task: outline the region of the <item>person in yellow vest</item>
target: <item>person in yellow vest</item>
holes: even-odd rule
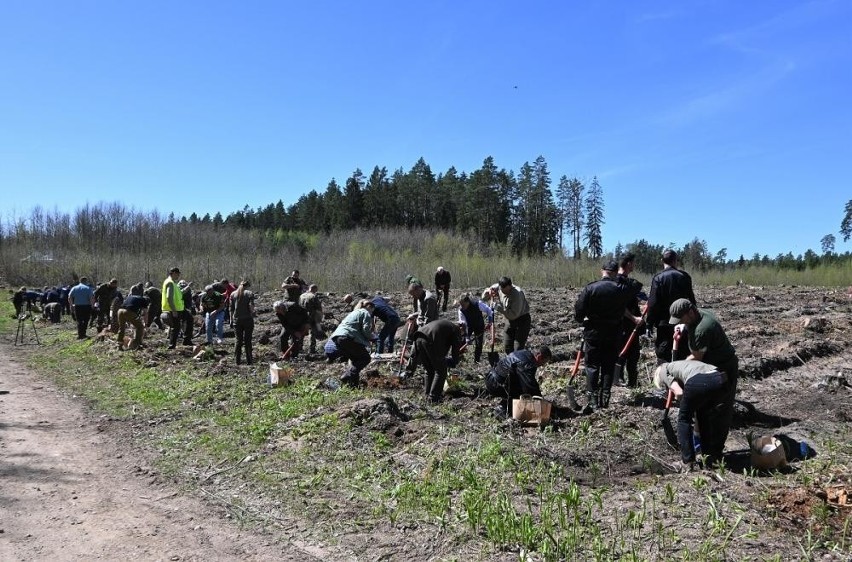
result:
[[[181,273],[178,267],[174,267],[169,270],[169,274],[163,282],[162,293],[162,310],[169,314],[171,321],[169,335],[169,342],[168,349],[175,349],[181,325],[183,322],[183,345],[192,345],[192,337],[193,331],[192,316],[186,308],[182,292],[177,286]]]

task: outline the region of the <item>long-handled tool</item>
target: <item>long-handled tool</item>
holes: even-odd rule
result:
[[[582,410],[581,406],[577,402],[575,394],[574,381],[579,371],[579,369],[583,355],[584,341],[584,337],[581,341],[571,373],[568,382],[567,391],[569,406],[573,411],[580,411]]]
[[[492,321],[490,331],[490,350],[488,353],[487,358],[490,366],[492,367],[496,366],[496,365],[499,360],[499,353],[495,351],[495,327]]]
[[[623,379],[623,371],[626,358],[633,344],[637,338],[639,330],[645,325],[645,316],[643,314],[639,322],[635,326],[619,355],[614,368],[614,379],[619,385]]]
[[[404,379],[404,369],[406,365],[405,355],[407,349],[411,322],[407,321],[406,326],[405,335],[403,339],[403,346],[400,355],[399,364],[397,374],[398,379]]]
[[[678,439],[675,430],[670,421],[669,414],[674,395],[674,391],[669,388],[667,395],[665,408],[661,424],[667,441],[670,446],[676,450],[679,449]]]

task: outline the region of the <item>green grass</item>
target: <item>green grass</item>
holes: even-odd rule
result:
[[[325,540],[334,541],[341,517],[358,530],[405,528],[440,539],[464,552],[477,552],[484,559],[524,552],[533,560],[729,560],[738,541],[759,542],[760,532],[773,527],[764,518],[771,487],[755,476],[719,471],[724,480],[749,479],[757,482],[752,499],[732,495],[708,473],[667,477],[646,477],[614,483],[607,476],[610,461],[597,453],[602,440],[618,440],[625,449],[639,449],[656,428],[631,427],[618,418],[580,417],[557,432],[524,433],[497,427],[489,417],[461,416],[447,404],[431,410],[415,409],[402,437],[345,416],[348,404],[371,394],[365,390],[329,392],[317,389],[317,377],[300,376],[290,385],[273,388],[263,384],[260,375],[233,373],[213,375],[185,360],[180,367],[161,357],[157,366],[146,366],[135,353],[105,353],[106,346],[76,340],[68,327],[39,329],[44,345],[26,360],[66,389],[87,399],[96,412],[133,423],[139,443],[151,450],[160,471],[190,485],[223,486],[241,514],[277,512],[310,519],[312,530]],[[826,438],[819,457],[803,463],[800,472],[778,482],[813,487],[846,470],[852,446],[839,436]],[[825,522],[834,514],[817,509],[797,541],[794,557],[827,551],[850,552],[849,521],[839,534],[831,535]],[[587,461],[582,470],[550,459],[548,451],[573,451]],[[0,320],[4,336],[14,332],[14,321]],[[675,530],[669,525],[673,517],[680,523]]]

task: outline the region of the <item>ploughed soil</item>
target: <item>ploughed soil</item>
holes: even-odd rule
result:
[[[678,453],[669,446],[660,425],[665,400],[649,383],[655,362],[650,339],[641,336],[640,388],[614,387],[611,408],[587,415],[571,409],[566,384],[582,331],[572,317],[576,288],[526,289],[534,320],[529,345],[549,344],[559,360],[539,370],[544,396],[553,402],[552,419],[543,427],[522,425],[493,415],[497,400],[482,396],[488,341],[480,364],[472,364],[472,349],[451,373],[455,381],[439,408],[425,403],[421,373],[403,381],[396,377],[397,362],[374,362],[362,374],[363,396],[317,409],[317,415],[332,411],[348,422],[352,435],[383,433],[390,448],[388,456],[399,470],[423,470],[409,450],[425,439],[449,450],[495,433],[513,436],[515,446],[562,467],[583,491],[605,490],[601,512],[621,513],[636,506],[637,490],[660,490],[669,485],[680,500],[656,514],[665,528],[675,528],[678,537],[672,550],[638,552],[645,559],[678,557],[678,546],[696,550],[702,539],[694,519],[681,519],[683,513],[705,515],[715,494],[742,508],[724,551],[729,560],[779,555],[783,559],[849,560],[852,537],[852,430],[852,295],[844,289],[738,286],[697,288],[699,307],[713,310],[736,348],[741,368],[734,422],[726,447],[725,470],[677,473]],[[517,560],[520,549],[490,544],[481,537],[463,540],[434,521],[394,524],[375,516],[368,525],[338,525],[364,515],[342,492],[329,487],[323,503],[334,506],[333,512],[303,513],[256,486],[243,487],[235,471],[209,469],[204,479],[162,482],[153,468],[161,451],[146,443],[147,430],[122,419],[104,423],[69,397],[58,394],[48,381],[11,361],[0,362],[0,386],[13,392],[0,398],[0,467],[4,484],[0,496],[0,559],[82,559],[92,551],[107,559],[348,559],[391,560],[476,559]],[[152,329],[144,349],[121,352],[113,341],[93,342],[92,347],[105,353],[134,353],[142,365],[171,369],[192,367],[202,376],[256,376],[261,387],[267,362],[280,362],[276,345],[278,326],[270,306],[278,294],[260,295],[255,333],[257,366],[234,365],[229,332],[224,343],[200,355],[192,347],[166,351],[164,334]],[[793,460],[778,473],[751,469],[748,436],[775,435],[789,443],[807,442],[808,458]],[[334,393],[343,366],[306,353],[288,361],[296,376],[312,378],[324,392]],[[325,331],[329,334],[349,310],[337,294],[324,295]],[[400,293],[387,295],[403,316],[410,311],[410,298]],[[813,541],[814,536],[838,537],[832,549]],[[29,350],[3,345],[3,355],[17,357]],[[248,528],[239,528],[226,518],[236,511]],[[44,329],[74,329],[67,321]],[[264,450],[289,446],[280,438]],[[273,532],[264,515],[274,512]],[[239,498],[240,509],[222,498]],[[363,440],[354,436],[349,445],[357,447]],[[578,384],[577,401],[586,403]],[[452,306],[444,316],[456,319]],[[282,422],[287,427],[305,420]]]

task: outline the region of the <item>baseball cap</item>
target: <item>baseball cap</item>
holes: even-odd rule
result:
[[[610,272],[617,272],[618,270],[618,263],[614,260],[610,260],[608,261],[603,263],[601,267],[602,270]]]
[[[677,324],[681,323],[681,319],[693,306],[689,300],[685,298],[679,298],[673,302],[669,310],[670,316],[669,324]]]

